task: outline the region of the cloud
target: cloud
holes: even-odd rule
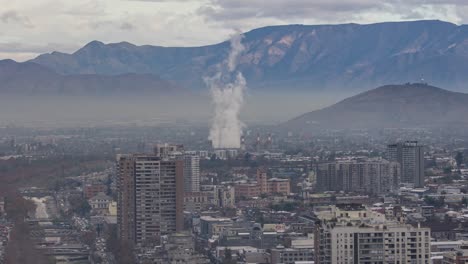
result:
[[[132,24],[128,22],[124,22],[120,25],[120,29],[127,31],[130,31],[135,29],[135,26]]]
[[[460,24],[468,22],[468,0],[287,0],[117,0],[45,0],[23,1],[0,0],[0,31],[2,35],[0,42],[0,59],[10,52],[13,58],[19,54],[39,53],[55,51],[71,52],[92,40],[99,40],[107,43],[126,41],[139,45],[186,46],[195,46],[217,43],[228,39],[234,28],[246,31],[263,26],[285,24],[317,24],[366,23],[422,19],[438,19]],[[18,45],[18,51],[12,51],[12,45]]]
[[[63,50],[71,50],[79,48],[78,45],[59,43],[48,43],[44,45],[27,43],[13,42],[0,42],[0,51],[4,53],[37,53],[43,53],[52,51]]]
[[[33,28],[34,26],[31,22],[29,18],[26,16],[20,15],[17,11],[11,10],[4,12],[0,15],[0,19],[3,23],[10,24],[10,23],[14,24],[18,24],[28,28]]]
[[[335,15],[342,13],[349,13],[357,11],[363,11],[378,7],[382,5],[379,1],[369,0],[343,0],[339,1],[319,0],[314,1],[306,0],[292,0],[288,1],[276,0],[251,0],[245,1],[215,0],[211,0],[210,3],[204,6],[199,9],[200,14],[216,19],[242,19],[251,17],[262,18],[274,18],[278,19],[299,18],[306,18],[311,15],[320,15],[326,13],[335,13]]]
[[[381,22],[386,19],[391,19],[395,20],[437,18],[459,23],[466,22],[468,17],[460,12],[456,12],[458,8],[463,6],[468,7],[468,1],[464,0],[351,0],[339,0],[334,1],[330,0],[291,0],[287,1],[279,0],[241,0],[237,1],[227,0],[209,0],[209,3],[200,7],[197,12],[202,16],[209,21],[217,21],[223,23],[233,23],[246,24],[245,20],[256,21],[258,22],[266,19],[270,20],[275,20],[279,23],[334,23],[353,22],[362,23]],[[375,21],[377,16],[381,21]]]

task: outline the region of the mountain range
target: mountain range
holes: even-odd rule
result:
[[[0,92],[4,94],[43,95],[100,95],[138,93],[141,94],[152,94],[156,93],[165,94],[173,94],[181,91],[181,88],[172,83],[162,79],[153,74],[124,73],[117,75],[81,74],[62,75],[57,73],[49,68],[36,63],[30,62],[19,63],[12,60],[0,60]]]
[[[365,25],[353,24],[329,25],[295,25],[273,26],[256,29],[245,33],[243,43],[246,49],[239,61],[238,69],[244,74],[251,89],[290,91],[300,90],[313,91],[333,90],[340,91],[364,91],[384,84],[414,82],[423,79],[431,84],[453,90],[468,90],[466,69],[468,68],[468,26],[449,23],[441,21],[427,21],[391,22]],[[137,46],[127,42],[107,44],[97,41],[93,41],[71,54],[56,52],[41,55],[29,62],[44,66],[60,75],[81,75],[85,74],[100,75],[149,74],[174,83],[187,89],[199,90],[206,88],[201,78],[216,71],[216,66],[226,58],[230,48],[228,41],[213,45],[198,47],[185,47]],[[128,90],[140,85],[136,82]]]
[[[304,130],[325,129],[350,129],[383,128],[410,128],[421,127],[468,126],[468,94],[449,91],[422,83],[400,85],[388,85],[364,92],[341,101],[331,106],[304,114],[281,125],[285,129],[293,130],[298,129]]]

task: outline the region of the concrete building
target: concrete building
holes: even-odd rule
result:
[[[182,160],[184,164],[184,192],[200,192],[200,157],[193,151],[185,151],[184,146],[176,144],[166,144],[158,144],[154,147],[154,151],[155,155],[165,160]]]
[[[236,200],[238,200],[244,198],[249,198],[258,197],[260,196],[260,192],[257,184],[255,183],[243,183],[239,184],[236,184],[234,188],[235,188],[235,196]]]
[[[86,199],[89,199],[99,194],[100,193],[105,193],[107,189],[107,186],[103,184],[86,184],[83,189],[84,194]]]
[[[290,185],[290,181],[289,179],[271,178],[267,180],[267,190],[269,194],[276,194],[289,195],[290,193],[291,188]]]
[[[164,160],[155,155],[122,155],[118,157],[118,175],[117,180],[118,190],[117,213],[118,231],[121,238],[137,244],[150,245],[160,245],[161,236],[171,234],[183,229],[183,161],[179,160]]]
[[[195,212],[203,210],[203,208],[211,204],[212,196],[213,198],[213,193],[209,192],[185,192],[184,195],[184,210],[190,212]]]
[[[4,197],[0,197],[0,216],[6,215],[5,214],[5,201]]]
[[[204,216],[200,217],[200,234],[201,236],[206,238],[210,238],[214,236],[220,236],[224,230],[233,226],[234,222],[229,218],[220,218],[208,216]]]
[[[344,161],[329,163],[317,164],[315,169],[317,176],[317,189],[321,191],[343,191],[365,193],[376,194],[376,195],[394,192],[398,190],[398,186],[400,181],[400,168],[398,163],[384,160],[364,160],[362,161],[356,160]]]
[[[206,258],[200,254],[195,251],[195,244],[192,236],[188,233],[177,233],[168,237],[168,240],[164,247],[167,257],[161,264],[165,263],[174,264],[178,264],[182,263],[189,264],[208,264],[211,262]]]
[[[214,202],[217,206],[225,208],[227,207],[230,208],[234,208],[235,206],[235,188],[232,186],[215,186],[213,191],[214,193]]]
[[[241,197],[249,198],[258,197],[262,194],[276,194],[289,195],[291,190],[290,183],[290,179],[272,178],[268,179],[266,170],[262,168],[257,170],[256,183],[244,183],[235,185],[235,193],[236,198],[243,198]]]
[[[88,202],[91,207],[93,213],[100,215],[109,215],[109,207],[112,202],[113,202],[112,198],[108,196],[101,192],[102,193],[99,193],[95,196],[89,199]]]
[[[455,251],[451,252],[447,252],[443,254],[442,262],[440,263],[445,264],[457,264],[468,263],[468,249],[462,249],[460,250]]]
[[[171,144],[165,143],[163,144],[157,144],[154,148],[154,153],[156,156],[164,159],[169,158],[173,158],[184,153],[184,147],[183,145],[175,144]]]
[[[184,157],[184,191],[187,192],[199,192],[200,190],[200,160],[199,156],[190,154],[185,154]]]
[[[419,145],[417,141],[406,141],[406,142],[388,145],[387,148],[387,160],[397,162],[400,164],[401,172],[401,182],[411,184],[415,187],[419,188],[424,186],[424,155],[423,146]]]
[[[314,260],[314,254],[313,250],[309,249],[293,248],[286,248],[283,246],[279,246],[271,250],[271,264],[289,264],[302,263],[308,261],[310,262]]]
[[[384,215],[365,209],[361,206],[355,207],[349,206],[336,210],[330,210],[335,212],[335,217],[329,218],[330,214],[317,215],[320,221],[316,226],[314,238],[315,238],[315,263],[321,264],[324,263],[338,263],[336,264],[346,263],[430,263],[431,259],[430,236],[430,229],[408,225],[386,220]]]

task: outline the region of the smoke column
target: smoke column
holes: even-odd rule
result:
[[[210,132],[209,138],[212,142],[213,148],[240,148],[240,140],[244,124],[240,121],[239,116],[240,111],[243,104],[243,95],[246,88],[246,81],[242,74],[236,70],[239,57],[245,49],[241,42],[243,35],[237,34],[232,37],[230,42],[231,48],[230,52],[227,58],[218,68],[217,73],[210,77],[205,77],[204,80],[210,89],[215,111],[213,121]]]

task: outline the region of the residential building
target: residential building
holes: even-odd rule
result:
[[[106,193],[107,189],[107,186],[103,184],[86,184],[83,189],[83,192],[86,199],[89,199],[99,194],[100,193]]]
[[[6,215],[5,214],[5,201],[4,197],[0,197],[0,216]]]
[[[318,214],[319,223],[317,223],[314,236],[315,240],[315,263],[319,264],[328,263],[346,264],[355,263],[430,263],[431,259],[430,238],[430,228],[416,227],[394,221],[387,220],[384,215],[359,206],[355,207],[350,205],[345,208],[331,209],[332,215],[328,212]]]
[[[290,185],[290,181],[289,179],[275,178],[269,178],[267,182],[267,190],[269,194],[276,194],[289,195],[291,189]]]
[[[450,252],[447,252],[443,254],[442,264],[457,264],[468,263],[468,249],[463,249],[459,250]]]
[[[397,162],[400,164],[401,172],[401,182],[411,184],[415,187],[424,187],[424,155],[423,146],[416,141],[406,141],[406,142],[388,145],[387,148],[387,160]]]
[[[376,194],[376,195],[394,192],[397,190],[400,180],[400,168],[398,163],[384,160],[376,160],[371,159],[367,160],[360,160],[342,161],[329,163],[316,164],[317,189],[320,191],[341,191],[365,193]]]
[[[184,146],[179,144],[171,144],[166,143],[162,144],[157,144],[154,148],[154,153],[156,156],[164,159],[169,158],[173,158],[177,156],[182,154],[184,151]]]
[[[213,236],[218,236],[227,228],[232,227],[234,223],[232,219],[228,218],[222,218],[207,216],[201,216],[200,219],[200,234],[201,236],[206,238],[210,238]]]
[[[257,184],[255,183],[243,183],[239,184],[236,184],[235,187],[235,194],[236,200],[244,198],[249,198],[258,197],[260,196],[260,192]]]
[[[89,199],[88,202],[91,208],[93,213],[101,215],[109,215],[109,207],[112,202],[113,202],[112,198],[108,196],[101,192],[102,193],[99,193],[95,196]]]
[[[215,186],[214,191],[213,189],[214,195],[214,201],[217,206],[225,208],[227,207],[230,208],[234,208],[235,206],[235,188],[232,186]]]
[[[293,264],[301,262],[310,261],[314,261],[314,252],[312,249],[294,248],[286,248],[283,246],[279,246],[271,250],[271,264]]]
[[[155,155],[122,155],[118,157],[118,191],[117,216],[119,236],[123,239],[138,244],[145,244],[156,245],[160,244],[160,236],[172,234],[183,229],[183,161],[179,160],[165,160]]]
[[[184,210],[189,212],[193,212],[200,211],[205,207],[211,204],[213,193],[209,192],[185,192],[184,195]]]
[[[243,198],[241,197],[249,198],[258,197],[262,194],[276,194],[289,195],[291,190],[290,183],[290,179],[272,178],[268,179],[266,170],[262,168],[257,170],[256,181],[255,183],[241,183],[235,185],[235,194],[236,198]]]
[[[199,156],[190,154],[185,154],[184,157],[184,191],[187,192],[199,192],[200,190],[200,160]]]

